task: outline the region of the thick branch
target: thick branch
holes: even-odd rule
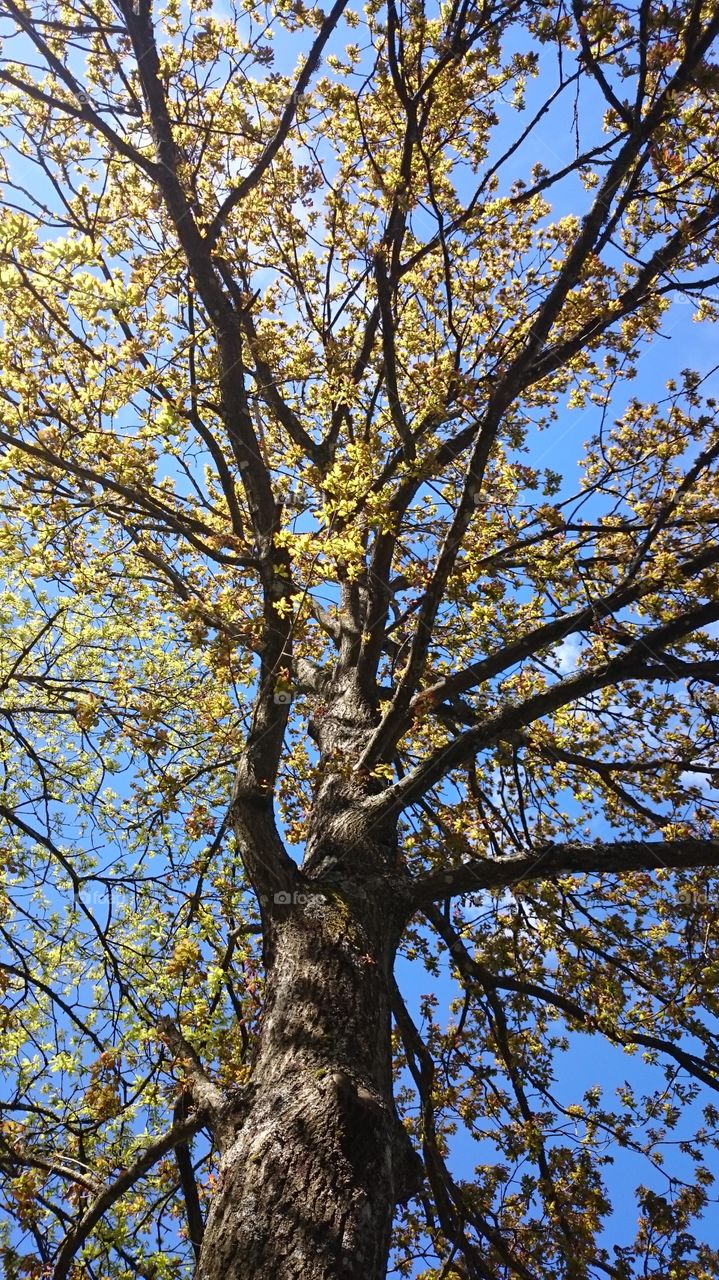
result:
[[[410,773],[367,803],[378,819],[400,812],[456,767],[496,742],[512,737],[532,723],[581,698],[626,680],[659,679],[675,682],[693,675],[702,679],[702,671],[686,669],[707,665],[685,663],[661,652],[665,646],[719,619],[719,601],[701,605],[643,634],[624,652],[597,667],[583,671],[560,681],[521,703],[509,706],[456,737],[445,746],[438,748]],[[709,677],[714,680],[716,674],[713,667]]]
[[[170,1018],[162,1017],[158,1024],[162,1037],[176,1056],[181,1059],[186,1070],[185,1086],[190,1093],[199,1113],[216,1120],[224,1108],[225,1097],[222,1091],[210,1078],[203,1066],[197,1053]]]
[[[434,872],[416,880],[411,896],[415,907],[458,894],[500,889],[525,881],[549,880],[576,874],[618,874],[659,869],[690,870],[705,867],[719,867],[719,840],[686,838],[670,841],[649,841],[635,840],[586,844],[561,843],[547,845],[535,852],[498,860],[476,860],[443,872]]]
[[[143,6],[136,14],[128,0],[119,0],[133,48],[154,138],[158,161],[156,180],[173,223],[197,292],[207,311],[216,334],[221,363],[222,415],[243,480],[262,560],[271,556],[271,537],[278,517],[270,480],[264,463],[247,404],[238,316],[223,289],[213,262],[209,244],[200,232],[190,201],[184,191],[180,175],[181,158],[174,136],[160,70],[160,63],[150,11]]]
[[[605,619],[657,590],[657,578],[647,577],[636,580],[631,569],[624,581],[605,596],[599,597],[573,614],[565,615],[542,624],[509,645],[428,687],[413,700],[410,709],[415,707],[419,699],[425,705],[442,701],[475,688],[521,661]],[[679,580],[689,581],[719,562],[719,548],[711,541],[699,552],[685,561],[677,570]]]
[[[188,1234],[196,1260],[199,1259],[204,1232],[204,1221],[192,1161],[190,1143],[178,1143],[175,1149],[175,1158],[185,1206]],[[187,1119],[187,1094],[182,1094],[175,1107],[174,1122],[177,1126]]]

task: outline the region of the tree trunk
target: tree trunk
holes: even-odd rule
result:
[[[197,1271],[199,1280],[384,1280],[394,1204],[408,1195],[412,1161],[408,1138],[397,1118],[392,1096],[389,987],[398,931],[387,895],[365,894],[358,885],[348,882],[332,889],[307,883],[307,901],[296,893],[290,904],[266,903],[268,945],[266,1010],[240,1130],[226,1141]]]

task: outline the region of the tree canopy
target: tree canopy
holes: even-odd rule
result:
[[[684,369],[663,337],[678,313],[706,328],[716,319],[719,264],[718,8],[707,0],[451,0],[372,0],[363,8],[198,0],[3,0],[0,9],[0,652],[1,1006],[0,1250],[7,1278],[191,1277],[215,1195],[228,1101],[254,1096],[268,986],[287,924],[351,893],[397,914],[398,979],[388,973],[397,1107],[420,1170],[394,1214],[392,1273],[432,1277],[707,1280],[719,1275],[719,1243],[703,1231],[714,1194],[719,1123],[717,871],[719,742],[719,418],[707,365]],[[625,1236],[611,1227],[614,1158],[636,1199]],[[592,1086],[573,1089],[572,1063],[590,1034],[603,1047]],[[667,365],[649,393],[643,370],[652,342]],[[601,1075],[613,1047],[619,1075],[605,1088]],[[383,965],[357,945],[357,972]]]

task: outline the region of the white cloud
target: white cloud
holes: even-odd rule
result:
[[[554,651],[553,656],[558,665],[559,671],[564,675],[574,672],[577,668],[582,649],[582,645],[580,637],[576,635],[568,635]]]

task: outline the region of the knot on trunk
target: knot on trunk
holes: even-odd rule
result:
[[[395,1203],[405,1204],[421,1190],[424,1178],[424,1165],[392,1103],[388,1104],[373,1091],[362,1085],[356,1085],[344,1070],[336,1070],[328,1077],[336,1092],[344,1136],[344,1144],[356,1159],[362,1147],[377,1148],[379,1134],[384,1130],[390,1153]]]
[[[394,1136],[392,1161],[395,1203],[405,1205],[421,1191],[425,1176],[424,1162],[414,1147],[407,1131],[397,1115]]]

